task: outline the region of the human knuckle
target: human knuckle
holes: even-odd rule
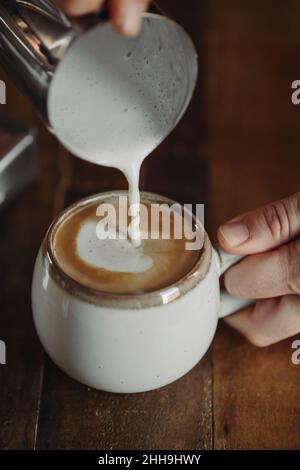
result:
[[[70,0],[64,0],[59,2],[59,6],[61,4],[66,14],[72,14],[74,11],[74,2],[73,2]]]
[[[250,332],[249,332],[246,337],[251,344],[256,347],[261,348],[269,346],[272,342],[268,337],[260,333],[259,331],[255,330]]]
[[[98,0],[90,0],[87,2],[83,2],[76,0],[63,0],[62,4],[65,12],[70,15],[76,15],[83,14],[86,12],[92,11],[98,8],[100,1]]]
[[[278,335],[274,333],[270,327],[274,313],[278,312],[282,308],[282,304],[286,296],[278,297],[267,299],[259,300],[253,305],[251,310],[248,311],[247,318],[247,327],[245,336],[251,344],[259,348],[263,348],[271,345],[278,341]]]
[[[243,286],[239,283],[236,282],[236,276],[235,272],[237,268],[236,267],[232,267],[230,271],[226,272],[224,276],[224,282],[226,290],[228,291],[230,295],[234,297],[239,299],[244,298],[243,291],[244,291]]]
[[[240,320],[240,327],[242,323],[242,328],[238,328],[239,330],[251,345],[258,347],[264,347],[270,344],[270,340],[266,336],[260,327],[260,323],[261,317],[264,313],[259,307],[260,302],[258,301],[250,307],[245,311],[241,313]]]
[[[282,202],[286,203],[289,207],[290,205],[291,210],[294,210],[297,215],[300,216],[300,192],[296,192],[298,193],[295,193],[282,200]]]
[[[295,242],[288,245],[286,245],[286,250],[283,250],[283,254],[284,258],[281,263],[282,270],[284,274],[283,276],[288,288],[288,291],[294,294],[300,294],[300,240],[296,240]],[[284,255],[287,251],[287,256]]]
[[[295,205],[296,216],[299,221],[300,221],[300,192],[296,193],[293,197],[292,195]]]
[[[298,233],[300,229],[300,192],[297,193],[289,197],[285,200],[287,203],[290,209],[289,211],[290,215],[290,224],[294,233]]]
[[[272,237],[275,241],[279,241],[289,236],[290,225],[289,216],[289,208],[287,204],[283,201],[276,201],[276,202],[269,204],[262,209],[263,224],[267,227]]]

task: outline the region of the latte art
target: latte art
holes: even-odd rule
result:
[[[100,241],[96,234],[97,222],[93,219],[85,222],[79,229],[76,240],[77,255],[88,264],[95,267],[115,272],[120,272],[141,273],[146,271],[153,266],[153,261],[151,257],[144,254],[142,247],[136,248],[128,239],[113,239],[113,237]]]
[[[201,251],[192,251],[186,250],[186,239],[162,238],[164,227],[159,225],[155,239],[147,238],[149,227],[150,202],[144,205],[149,208],[145,217],[145,212],[141,212],[140,232],[143,236],[139,247],[134,246],[129,238],[121,237],[109,237],[100,240],[97,236],[97,225],[100,219],[96,216],[99,205],[96,201],[88,206],[74,209],[60,225],[55,230],[52,242],[54,255],[59,265],[65,273],[79,283],[87,287],[106,292],[127,294],[141,292],[149,292],[167,287],[176,282],[190,271],[199,258]],[[124,231],[124,227],[117,225],[116,231]],[[119,210],[116,200],[116,211]],[[170,223],[174,223],[172,217]]]

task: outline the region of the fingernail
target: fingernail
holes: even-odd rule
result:
[[[144,2],[133,2],[126,6],[119,16],[116,20],[116,24],[123,33],[129,36],[136,36],[139,32],[141,27],[142,21],[142,13],[144,12],[145,6]]]
[[[225,240],[230,246],[235,247],[247,241],[249,237],[249,231],[248,227],[245,223],[239,222],[233,222],[222,225],[219,229],[219,231]]]

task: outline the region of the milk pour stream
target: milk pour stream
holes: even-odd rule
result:
[[[185,55],[185,47],[190,46],[190,39],[186,36],[182,41],[182,47],[177,47],[175,55],[173,48],[174,42],[178,44],[179,26],[173,24],[168,32],[162,24],[163,41],[159,33],[154,41],[151,35],[150,22],[145,21],[143,28],[144,43],[140,43],[139,39],[127,39],[118,35],[109,23],[86,33],[81,40],[74,44],[58,67],[51,84],[48,100],[49,120],[57,137],[71,152],[82,159],[102,165],[114,167],[122,171],[127,179],[129,187],[129,203],[131,219],[129,235],[135,247],[141,244],[139,225],[139,175],[142,162],[158,145],[173,128],[183,113],[190,99],[192,93],[188,86],[192,80],[196,81],[197,67],[188,67]],[[149,36],[149,47],[145,48],[145,37]],[[101,31],[101,42],[98,41]],[[167,56],[169,63],[165,64]]]

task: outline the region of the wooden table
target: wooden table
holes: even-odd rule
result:
[[[35,333],[31,316],[30,289],[33,264],[40,242],[53,216],[71,201],[102,190],[125,187],[125,180],[118,171],[95,167],[69,156],[37,119],[31,107],[13,87],[9,86],[7,112],[39,127],[41,176],[38,182],[23,194],[0,215],[0,294],[1,298],[0,337],[7,344],[7,366],[0,366],[0,448],[8,449],[205,449],[300,448],[300,367],[291,363],[291,339],[264,349],[253,348],[239,335],[221,323],[212,347],[193,371],[175,383],[160,390],[138,395],[115,395],[92,390],[72,380],[59,370],[44,353]],[[193,104],[176,130],[145,163],[142,174],[141,188],[162,193],[183,202],[203,202],[206,206],[206,226],[212,237],[220,222],[238,213],[299,190],[300,152],[300,109],[290,103],[291,81],[300,78],[300,4],[295,0],[200,0],[178,1],[164,0],[161,5],[190,32],[199,52],[200,78]]]

